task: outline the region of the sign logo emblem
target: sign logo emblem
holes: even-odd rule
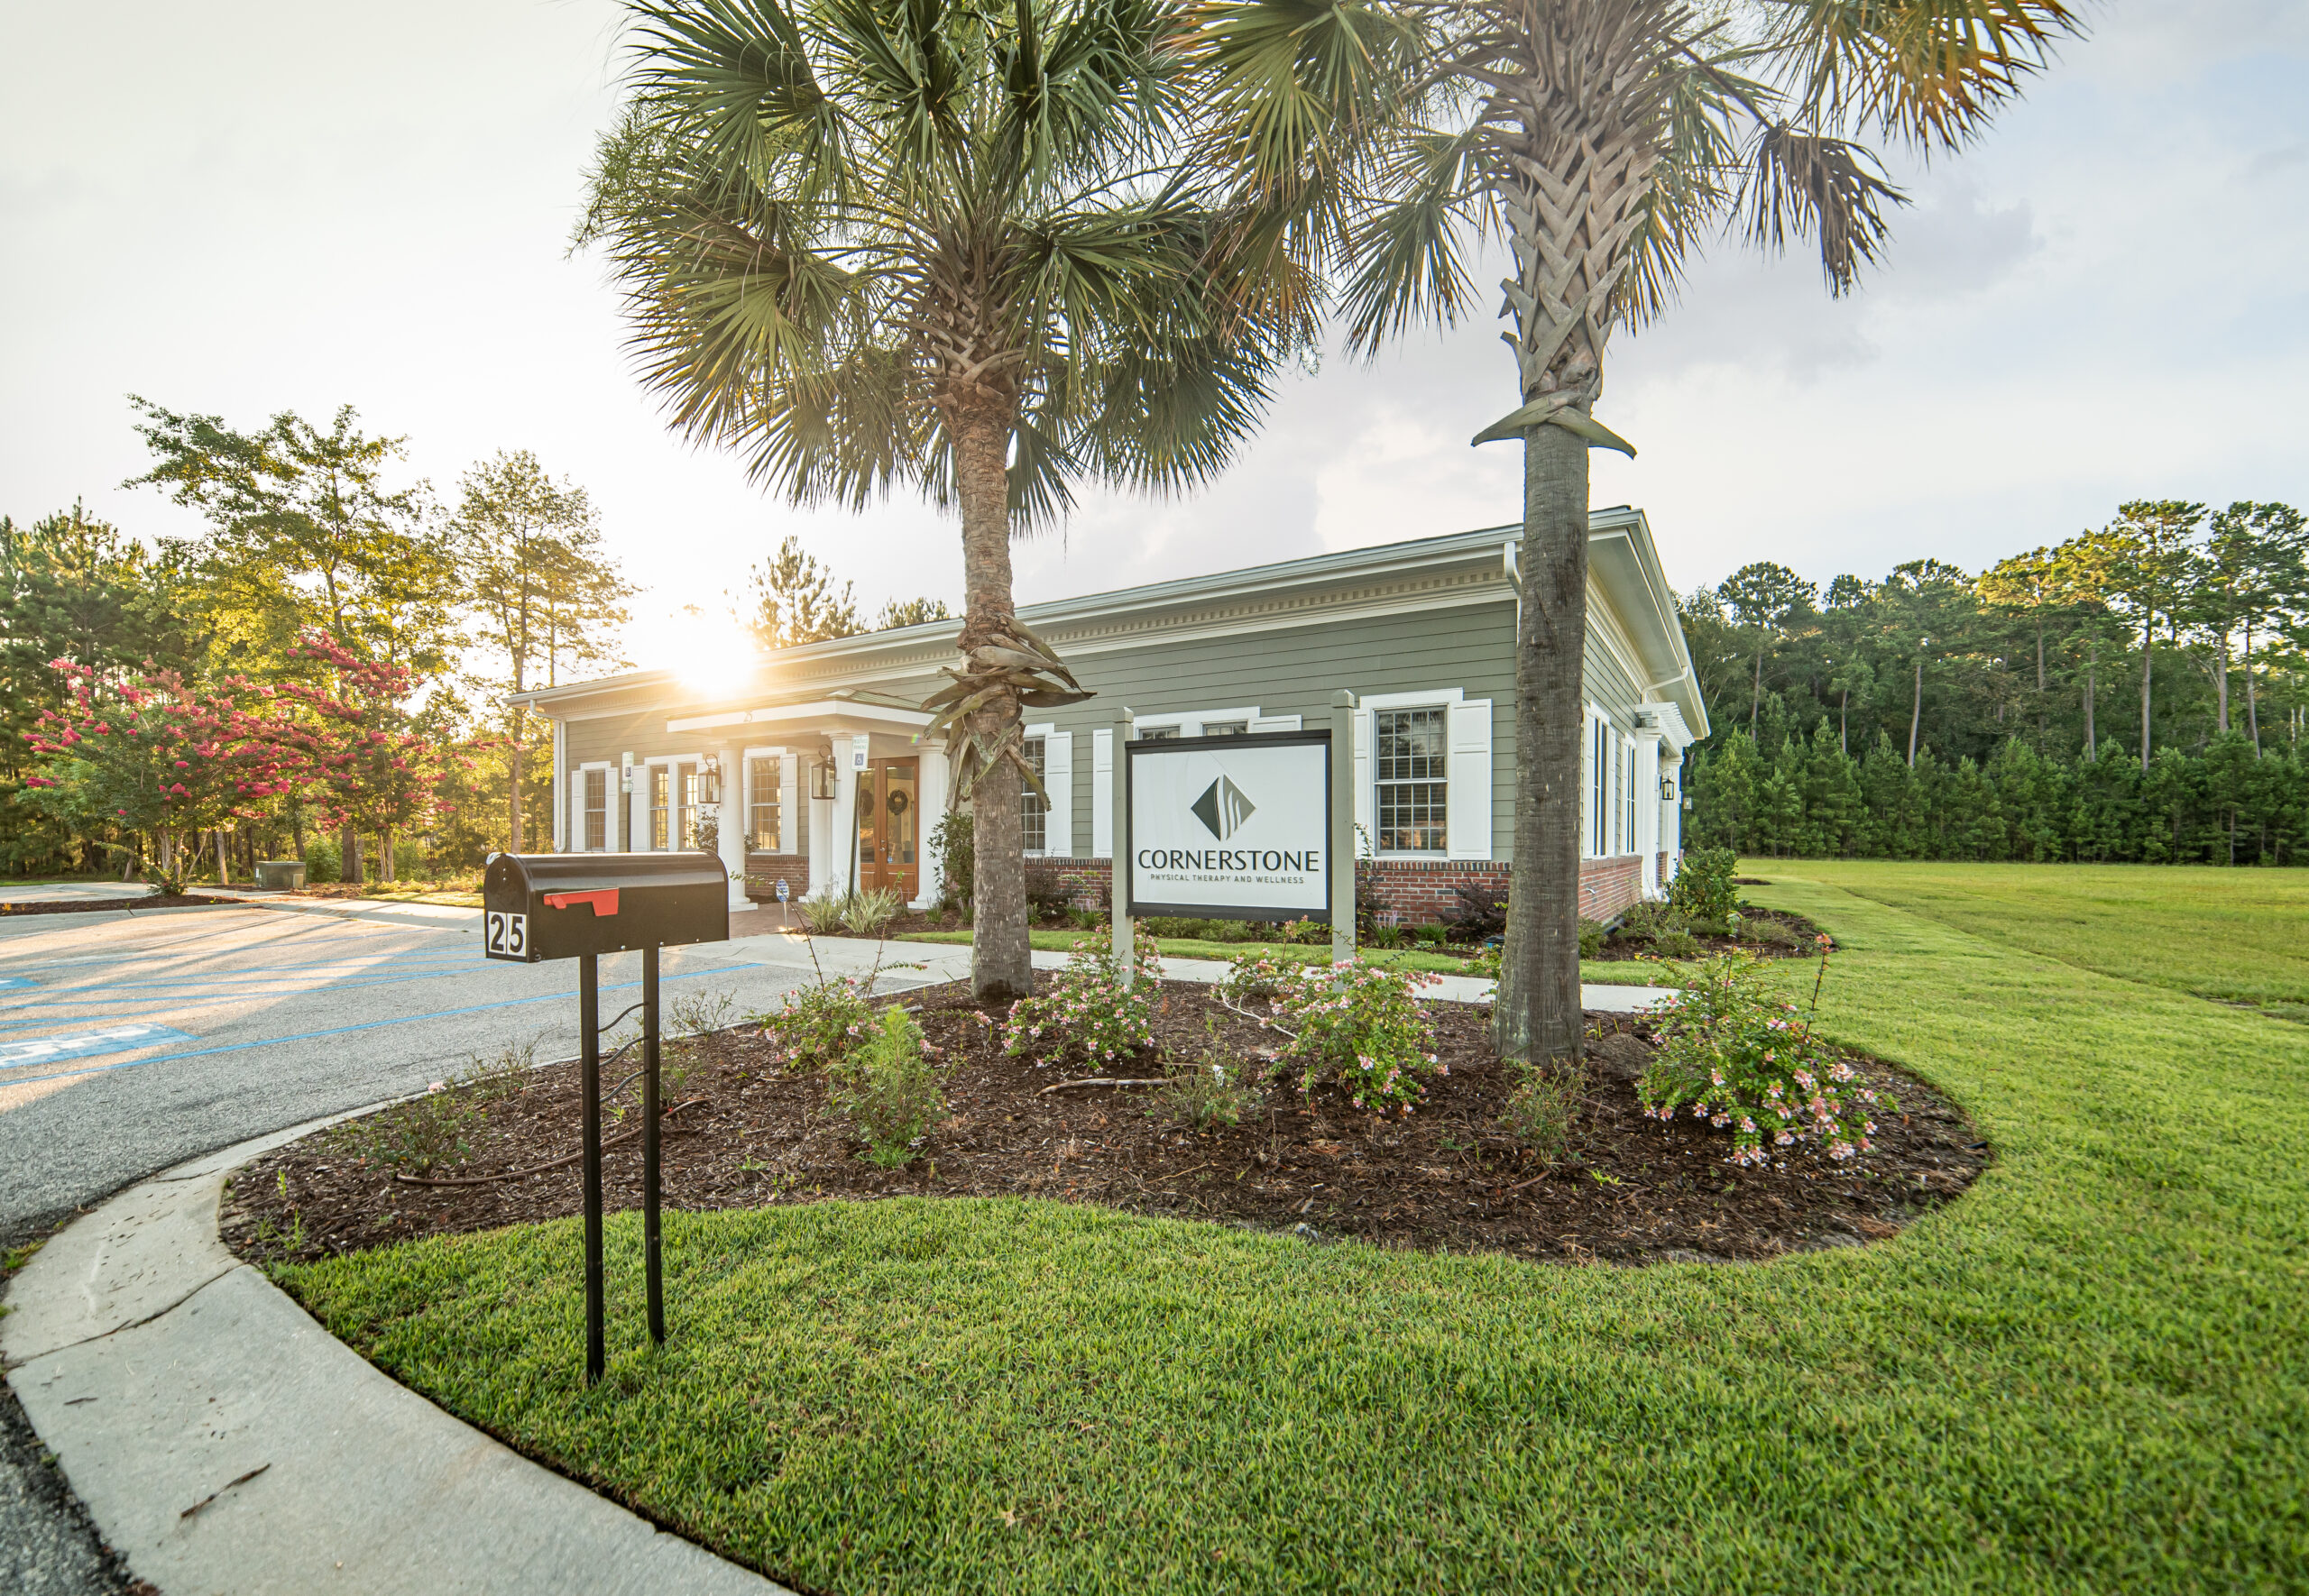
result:
[[[1191,812],[1214,838],[1221,841],[1228,840],[1256,812],[1256,807],[1241,790],[1222,774],[1190,807]]]

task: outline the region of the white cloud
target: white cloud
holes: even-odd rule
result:
[[[0,69],[0,509],[23,519],[85,496],[94,509],[141,532],[192,530],[183,511],[115,485],[144,466],[124,394],[253,423],[283,407],[321,416],[350,399],[373,429],[409,435],[414,465],[446,493],[470,461],[520,446],[592,489],[658,629],[685,602],[709,607],[789,530],[859,586],[863,600],[961,591],[954,528],[921,503],[802,513],[762,496],[735,461],[674,440],[628,368],[617,307],[593,261],[565,255],[593,138],[612,110],[618,13],[603,0],[405,3],[360,11],[272,3],[195,8],[154,2],[16,11]],[[1615,345],[1601,413],[1642,453],[1595,455],[1595,500],[1646,506],[1679,586],[1776,557],[1817,579],[1931,553],[1973,565],[2103,520],[2126,496],[2309,498],[2296,418],[2309,412],[2300,264],[2309,250],[2309,155],[2296,87],[2309,50],[2309,7],[2271,0],[2151,0],[2096,10],[2093,28],[1976,149],[1895,170],[1918,202],[1898,216],[1890,257],[1854,297],[1830,302],[1813,263],[1716,250],[1662,325]],[[1200,494],[1153,502],[1092,494],[1066,528],[1017,545],[1020,596],[1055,596],[1516,518],[1521,470],[1513,445],[1470,449],[1466,440],[1514,402],[1513,365],[1486,321],[1287,382],[1266,427],[1225,478]]]

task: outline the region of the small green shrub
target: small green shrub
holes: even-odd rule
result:
[[[1502,1129],[1551,1166],[1560,1159],[1566,1148],[1570,1128],[1588,1087],[1583,1070],[1547,1069],[1529,1063],[1517,1063],[1518,1083],[1511,1093],[1499,1120]]]
[[[933,855],[940,860],[943,873],[943,896],[959,905],[965,914],[970,912],[974,895],[974,823],[972,815],[963,811],[949,811],[930,833],[930,845]]]
[[[467,1093],[451,1091],[446,1082],[437,1082],[423,1095],[350,1124],[343,1133],[351,1154],[402,1173],[425,1175],[438,1166],[462,1164],[470,1155],[469,1133],[479,1115],[478,1105]]]
[[[1426,1079],[1449,1071],[1433,1051],[1433,1033],[1416,997],[1418,988],[1440,980],[1437,976],[1372,965],[1357,958],[1326,966],[1293,967],[1279,977],[1248,968],[1239,959],[1228,980],[1244,969],[1247,984],[1273,981],[1272,1024],[1289,1039],[1279,1057],[1298,1066],[1302,1094],[1310,1095],[1320,1081],[1335,1078],[1354,1105],[1374,1112],[1409,1114],[1424,1095]]]
[[[813,936],[832,936],[840,934],[844,925],[845,903],[842,897],[828,892],[799,899],[795,906],[805,930]]]
[[[1222,1001],[1244,1009],[1271,1003],[1283,987],[1284,983],[1296,975],[1299,967],[1265,953],[1245,953],[1237,957],[1213,991]]]
[[[867,1147],[861,1157],[883,1168],[902,1168],[916,1157],[932,1124],[945,1112],[936,1069],[927,1058],[922,1029],[906,1009],[894,1004],[883,1010],[879,1023],[861,1044],[833,1068],[829,1099]]]
[[[1652,949],[1660,958],[1676,960],[1687,960],[1699,957],[1703,947],[1690,931],[1679,928],[1661,931],[1653,940]]]
[[[1618,940],[1645,941],[1653,940],[1664,928],[1669,913],[1663,905],[1648,901],[1640,901],[1625,912],[1613,931],[1613,936]]]
[[[1441,947],[1448,940],[1448,929],[1444,924],[1430,922],[1408,927],[1408,934],[1415,940],[1430,946]]]
[[[342,868],[342,855],[336,838],[315,835],[307,841],[303,855],[307,867],[307,880],[313,884],[335,883],[340,879]]]
[[[809,1069],[823,1069],[839,1060],[863,1038],[872,1024],[868,983],[854,977],[822,980],[787,995],[778,1010],[748,1015],[748,1022],[760,1024],[762,1038],[771,1043],[774,1059],[783,1066]]]
[[[1329,943],[1332,931],[1328,924],[1302,918],[1285,922],[1282,924],[1280,940],[1290,945],[1320,945]]]
[[[1670,908],[1691,928],[1720,931],[1728,926],[1739,905],[1735,884],[1736,855],[1729,848],[1713,848],[1692,850],[1684,855],[1670,890]]]
[[[879,938],[904,907],[904,899],[894,888],[869,888],[851,892],[841,900],[841,924],[854,935]]]
[[[1199,1063],[1173,1062],[1166,1071],[1167,1083],[1161,1090],[1160,1107],[1150,1112],[1167,1112],[1177,1120],[1201,1129],[1236,1125],[1259,1109],[1263,1101],[1247,1071],[1225,1058],[1218,1041],[1219,1027],[1215,1016],[1207,1016],[1205,1029],[1209,1043]]]
[[[1583,918],[1578,921],[1578,937],[1579,957],[1584,959],[1597,959],[1603,951],[1608,934],[1607,928],[1598,922]]]
[[[1374,928],[1363,940],[1367,945],[1383,949],[1394,949],[1404,945],[1404,933],[1400,927],[1382,926]]]
[[[1854,1084],[1856,1074],[1831,1046],[1812,1034],[1812,1016],[1764,988],[1759,961],[1751,954],[1715,958],[1698,968],[1662,1008],[1658,1049],[1637,1088],[1645,1111],[1665,1121],[1688,1104],[1693,1115],[1734,1132],[1733,1162],[1743,1165],[1767,1163],[1779,1150],[1815,1142],[1835,1160],[1844,1161],[1869,1150],[1875,1127],[1871,1116],[1878,1095]],[[1827,952],[1823,948],[1821,975],[1824,980]]]
[[[1740,916],[1738,933],[1741,940],[1759,945],[1792,948],[1802,946],[1806,939],[1796,930],[1780,922],[1751,916]]]
[[[1047,995],[1018,1000],[1012,1007],[1005,1030],[1005,1051],[1013,1056],[1042,1051],[1048,1060],[1078,1058],[1101,1065],[1134,1055],[1151,1044],[1153,1008],[1160,992],[1158,956],[1150,939],[1140,939],[1134,945],[1135,983],[1126,990],[1111,948],[1089,940],[1077,943],[1066,966],[1053,977]]]

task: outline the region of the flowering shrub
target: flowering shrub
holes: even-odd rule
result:
[[[770,1042],[778,1063],[806,1069],[821,1069],[840,1059],[866,1036],[873,1023],[868,1000],[870,980],[851,977],[826,979],[788,994],[777,1011],[749,1017],[760,1023],[762,1038]]]
[[[1811,1014],[1762,989],[1761,967],[1752,955],[1730,955],[1707,960],[1665,1004],[1658,1050],[1637,1089],[1647,1112],[1667,1121],[1680,1106],[1734,1133],[1733,1162],[1743,1165],[1768,1163],[1778,1151],[1814,1142],[1833,1160],[1844,1160],[1870,1150],[1877,1094],[1855,1083],[1854,1069],[1813,1033]],[[1828,953],[1825,937],[1821,940],[1822,979]]]
[[[1125,989],[1111,948],[1087,940],[1077,943],[1067,965],[1055,975],[1046,995],[1018,1000],[1012,1007],[1005,1031],[1006,1052],[1015,1056],[1051,1047],[1053,1058],[1075,1055],[1093,1063],[1109,1063],[1142,1050],[1152,1042],[1153,1005],[1160,992],[1158,955],[1151,939],[1140,939],[1134,946],[1134,986]]]
[[[1269,1003],[1299,971],[1298,966],[1266,953],[1244,953],[1233,960],[1226,976],[1215,985],[1214,990],[1220,1000],[1237,1008]]]
[[[909,1012],[895,1004],[886,1008],[862,1044],[834,1066],[830,1096],[834,1107],[847,1118],[866,1148],[861,1157],[884,1168],[901,1168],[916,1157],[933,1123],[945,1112],[935,1068],[927,1057],[923,1032]]]
[[[1449,1071],[1435,1055],[1432,1032],[1417,1001],[1417,988],[1438,982],[1440,977],[1373,965],[1357,958],[1335,965],[1291,968],[1247,959],[1237,960],[1220,990],[1233,1003],[1236,992],[1250,995],[1246,1007],[1263,998],[1274,1017],[1269,1023],[1290,1040],[1278,1057],[1299,1067],[1302,1093],[1311,1093],[1321,1079],[1335,1076],[1352,1103],[1363,1109],[1407,1114],[1424,1095],[1426,1078]]]

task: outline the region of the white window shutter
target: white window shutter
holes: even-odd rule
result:
[[[1113,794],[1113,732],[1104,729],[1092,731],[1091,803],[1091,858],[1111,858],[1113,854],[1112,823]]]
[[[1375,734],[1373,711],[1357,708],[1353,716],[1352,766],[1354,785],[1353,810],[1355,822],[1360,830],[1357,840],[1357,853],[1359,858],[1366,848],[1375,850],[1377,844],[1374,803],[1372,754]]]
[[[1072,829],[1073,791],[1071,732],[1055,732],[1046,735],[1044,781],[1051,803],[1045,821],[1045,856],[1055,858],[1073,858]]]
[[[1448,705],[1447,857],[1453,859],[1488,859],[1493,857],[1492,805],[1494,778],[1492,748],[1492,700],[1473,700]]]
[[[1302,729],[1302,716],[1294,714],[1280,716],[1262,716],[1252,718],[1248,729],[1253,733],[1296,732]]]

